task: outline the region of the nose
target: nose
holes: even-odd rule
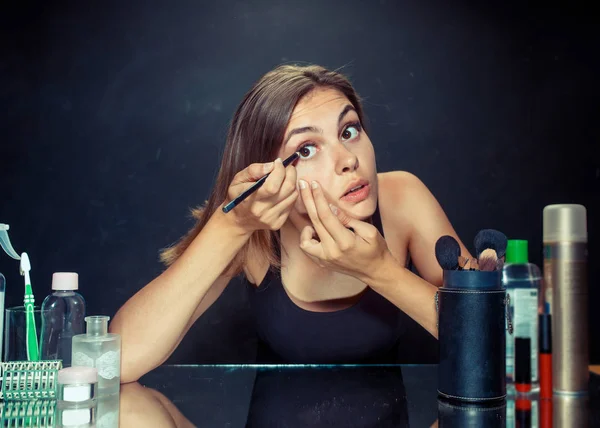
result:
[[[355,171],[359,165],[359,161],[357,156],[352,152],[346,148],[343,144],[338,144],[338,158],[337,162],[336,171],[339,174]]]

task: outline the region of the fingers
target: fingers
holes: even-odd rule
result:
[[[288,214],[292,206],[293,206],[299,195],[298,191],[294,189],[291,194],[277,204],[273,206],[272,210],[278,214],[276,215]]]
[[[274,162],[267,163],[254,163],[250,165],[246,168],[236,174],[231,184],[238,184],[250,182],[255,182],[268,173],[271,172],[274,166]]]
[[[263,229],[278,230],[286,221],[299,195],[296,185],[296,170],[293,164],[285,168],[282,161],[279,157],[275,162],[265,164],[259,163],[252,164],[236,174],[228,189],[228,200],[234,199],[253,186],[257,186],[252,193],[247,195],[236,210],[240,220],[240,224],[244,223],[249,230],[259,230]]]
[[[269,198],[273,196],[278,194],[281,186],[286,176],[286,169],[283,165],[281,158],[277,158],[274,162],[273,170],[270,173],[264,184],[262,186],[257,193],[259,198]]]
[[[329,203],[330,210],[332,211],[333,215],[337,217],[337,218],[342,224],[342,225],[348,229],[350,228],[350,223],[353,219],[353,217],[349,216],[346,212],[341,209],[334,204],[333,203]]]
[[[318,216],[324,226],[341,249],[346,249],[354,240],[354,236],[344,225],[340,219],[336,214],[340,214],[339,209],[334,204],[330,204],[325,195],[322,188],[317,182],[313,182],[312,189],[312,195]]]
[[[288,217],[291,210],[299,195],[299,193],[294,184],[291,184],[287,178],[286,178],[277,197],[279,199],[283,198],[269,209],[269,217],[273,217],[278,219],[274,223],[274,230],[279,229],[284,224]],[[288,171],[288,175],[295,177],[295,169],[292,171]]]
[[[319,242],[315,237],[316,233],[313,227],[309,226],[307,226],[303,228],[303,229],[300,236],[300,241],[302,246],[311,245],[315,245],[319,243]]]
[[[315,238],[316,232],[314,228],[310,226],[306,226],[302,231],[300,237],[300,247],[302,251],[312,258],[319,266],[324,267],[322,260],[326,259],[326,255],[324,249],[323,244],[316,239]]]
[[[371,224],[357,219],[350,216],[342,211],[338,209],[338,213],[336,215],[340,221],[348,231],[352,232],[357,237],[361,238],[365,241],[369,243],[375,243],[380,235],[381,235],[379,231],[375,226]]]
[[[316,205],[311,192],[311,185],[302,179],[299,183],[300,187],[300,191],[307,213],[320,240],[322,242],[326,245],[331,246],[335,244],[333,238],[321,221]]]
[[[300,191],[308,214],[321,240],[327,245],[335,244],[339,249],[344,250],[351,246],[355,238],[353,234],[344,225],[333,212],[320,185],[316,182],[312,182],[310,188],[307,186]],[[339,209],[332,204],[331,205],[336,209],[339,215]]]
[[[296,182],[297,178],[297,171],[295,167],[290,165],[285,168],[285,178],[282,184],[279,191],[279,198],[281,199],[285,198],[291,194],[295,192],[298,194],[298,190]]]

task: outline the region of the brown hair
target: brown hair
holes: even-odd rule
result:
[[[277,155],[283,142],[284,134],[294,108],[300,99],[316,88],[334,88],[344,94],[355,108],[361,122],[363,123],[363,112],[359,97],[346,77],[336,71],[331,71],[316,65],[303,66],[295,65],[282,65],[264,75],[244,97],[237,109],[230,124],[220,168],[213,190],[205,204],[192,210],[192,215],[196,220],[195,226],[175,244],[161,252],[161,259],[166,265],[170,265],[184,252],[206,224],[212,215],[226,199],[228,188],[236,173],[253,163],[263,163],[272,161]],[[240,274],[250,251],[255,254],[263,255],[275,269],[280,267],[280,235],[267,229],[255,232],[224,272],[234,276]]]

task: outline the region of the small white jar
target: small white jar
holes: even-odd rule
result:
[[[69,367],[59,371],[57,380],[58,386],[58,401],[57,405],[58,415],[58,421],[60,426],[69,427],[89,426],[95,422],[97,409],[98,374],[96,368],[86,367]]]
[[[88,404],[96,399],[98,387],[98,373],[96,368],[86,367],[69,367],[60,370],[58,373],[58,400],[67,403],[71,403],[79,405],[84,405]]]

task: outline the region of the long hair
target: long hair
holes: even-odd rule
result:
[[[315,65],[304,66],[294,65],[282,65],[264,75],[244,97],[237,109],[230,124],[220,168],[215,185],[208,199],[203,206],[192,209],[192,215],[196,220],[196,225],[176,243],[161,252],[161,259],[167,266],[173,263],[188,247],[201,231],[212,215],[226,199],[228,188],[236,173],[253,163],[264,163],[272,161],[277,155],[283,143],[284,133],[296,104],[311,91],[318,88],[333,88],[344,94],[355,108],[361,122],[364,123],[362,106],[359,97],[347,78],[338,72]],[[278,231],[260,230],[252,234],[249,240],[224,271],[233,276],[241,273],[250,252],[266,258],[272,268],[280,268],[280,236]]]

